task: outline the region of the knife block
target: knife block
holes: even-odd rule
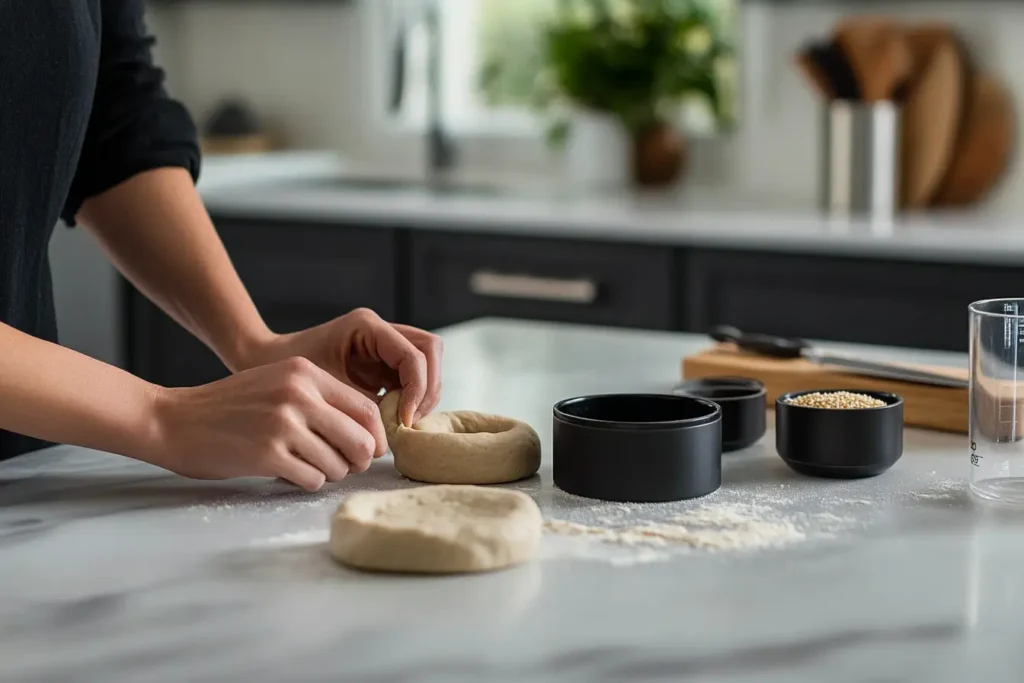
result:
[[[896,393],[904,398],[904,424],[910,426],[938,431],[967,434],[968,430],[969,394],[967,389],[931,386],[852,374],[841,369],[812,363],[804,359],[776,359],[742,352],[731,344],[721,344],[682,359],[681,373],[684,380],[720,376],[740,376],[761,381],[765,386],[770,408],[781,394],[796,391],[831,390],[869,390]],[[966,380],[967,371],[953,368],[915,366]]]

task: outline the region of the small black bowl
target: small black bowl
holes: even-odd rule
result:
[[[685,381],[674,388],[674,393],[707,399],[719,404],[722,410],[722,452],[730,452],[749,447],[758,441],[766,432],[766,390],[762,383],[754,379],[735,377],[710,377]]]
[[[875,408],[832,409],[806,407],[790,404],[788,400],[814,391],[793,392],[779,397],[775,405],[776,435],[776,448],[783,460],[796,472],[812,476],[839,479],[852,479],[876,476],[883,473],[899,460],[903,451],[903,398],[895,394],[884,392],[856,390],[817,390],[823,393],[846,391],[867,395],[884,401],[886,405]]]
[[[555,485],[564,491],[585,497],[624,502],[663,502],[696,498],[713,492],[721,486],[721,409],[718,404],[704,399],[670,394],[610,394],[570,398],[557,403],[553,409],[553,476]]]

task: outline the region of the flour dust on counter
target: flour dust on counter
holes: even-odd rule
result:
[[[240,489],[236,492],[188,506],[184,511],[190,515],[201,515],[202,522],[211,523],[220,518],[236,516],[269,515],[285,516],[312,509],[332,510],[347,493],[391,490],[415,486],[416,484],[403,478],[395,472],[389,458],[383,458],[372,466],[370,470],[356,477],[349,477],[337,484],[330,484],[315,492],[306,492],[283,480],[260,481]]]
[[[843,543],[888,525],[910,525],[914,503],[930,508],[966,505],[965,483],[936,476],[934,472],[889,472],[884,487],[876,480],[823,482],[809,478],[765,479],[754,482],[727,484],[705,498],[674,503],[642,504],[607,503],[556,491],[551,505],[546,508],[545,536],[542,556],[548,560],[601,561],[621,566],[670,560],[682,554],[746,556],[804,546],[812,548]],[[757,455],[743,454],[737,459],[764,463]],[[891,514],[894,507],[907,508],[902,516]]]
[[[969,486],[965,480],[943,479],[937,478],[929,483],[928,487],[922,490],[907,490],[903,497],[912,502],[915,501],[943,505],[951,507],[962,506],[970,500]]]
[[[266,538],[257,539],[250,544],[252,547],[283,548],[299,546],[306,546],[321,545],[327,542],[329,537],[329,531],[325,528],[315,528],[303,531],[290,532]]]
[[[894,522],[891,508],[903,508],[901,519],[917,511],[953,509],[966,504],[967,494],[963,481],[940,477],[929,471],[892,471],[880,479],[826,482],[791,475],[762,444],[727,459],[724,486],[712,495],[697,500],[655,504],[613,503],[577,497],[544,484],[551,472],[545,468],[538,476],[501,487],[526,493],[539,503],[546,523],[537,559],[541,562],[583,561],[625,566],[666,561],[681,555],[744,556],[795,548],[840,544]],[[396,473],[390,457],[384,457],[364,473],[309,495],[280,481],[256,482],[233,494],[195,504],[179,511],[208,528],[246,526],[240,543],[260,553],[281,572],[305,577],[317,567],[315,579],[339,574],[331,566],[326,549],[330,514],[349,493],[392,490],[419,486]],[[258,520],[261,533],[254,534],[248,520]],[[297,565],[305,560],[316,566],[300,570]]]
[[[550,520],[544,525],[549,533],[591,538],[597,541],[627,546],[698,549],[707,551],[748,550],[786,546],[806,539],[807,533],[794,518],[770,506],[736,502],[703,504],[699,507],[668,515],[663,521],[646,521],[628,526],[602,525],[603,519],[598,519],[598,524],[589,525],[570,521]],[[829,513],[830,521],[843,523],[844,519]]]
[[[671,560],[681,554],[722,555],[746,555],[828,543],[840,543],[891,521],[886,510],[889,506],[953,507],[963,503],[966,490],[964,482],[936,476],[934,472],[889,472],[886,486],[880,488],[877,481],[822,482],[793,476],[780,468],[777,479],[770,476],[740,484],[729,484],[705,498],[674,503],[614,503],[584,498],[542,486],[543,476],[501,487],[526,493],[537,500],[544,512],[544,533],[537,559],[542,562],[571,560],[597,562],[623,567]],[[219,504],[192,508],[204,512],[204,520],[219,515],[266,515],[277,532],[250,540],[250,548],[291,555],[290,567],[315,552],[312,562],[322,567],[317,576],[331,574],[326,551],[329,512],[350,492],[390,490],[418,485],[398,476],[388,463],[376,464],[369,472],[333,488],[313,494],[291,492],[281,483],[268,484],[262,494],[252,491]],[[734,457],[731,465],[763,464],[763,454],[753,453]],[[296,531],[295,520],[305,523]],[[312,509],[314,516],[301,513]]]

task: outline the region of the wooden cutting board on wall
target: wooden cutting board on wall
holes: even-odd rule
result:
[[[913,58],[912,74],[903,108],[902,190],[904,209],[924,208],[932,202],[947,171],[953,160],[960,134],[971,73],[969,64],[962,47],[948,27],[931,25],[909,28],[904,34]]]
[[[930,386],[862,376],[844,372],[837,368],[815,364],[803,359],[778,359],[759,356],[739,351],[732,344],[720,344],[700,353],[684,358],[682,362],[682,378],[687,379],[721,376],[740,376],[759,380],[766,386],[768,406],[773,407],[776,400],[782,394],[794,391],[833,390],[871,390],[895,393],[904,398],[904,422],[908,426],[954,433],[968,433],[968,389]],[[944,367],[927,367],[927,369],[963,379],[967,379],[967,371]]]
[[[979,73],[973,79],[968,107],[965,113],[964,126],[958,148],[934,202],[938,205],[966,205],[978,203],[995,187],[1010,165],[1016,142],[1016,113],[1011,96],[1004,84],[989,74]]]

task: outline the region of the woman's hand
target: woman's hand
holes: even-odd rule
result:
[[[338,481],[350,473],[365,472],[373,459],[387,452],[387,440],[376,403],[303,357],[297,357],[237,373],[231,377],[200,387],[162,390],[155,401],[157,426],[154,450],[146,459],[188,478],[219,479],[248,476],[280,477],[313,492],[327,481]]]
[[[388,323],[368,309],[357,309],[330,322],[298,333],[278,336],[256,352],[249,365],[258,364],[294,356],[306,357],[341,381],[377,403],[380,390],[402,389],[402,404],[398,411],[404,424],[410,426],[437,406],[441,393],[442,342],[437,335],[409,326]]]

